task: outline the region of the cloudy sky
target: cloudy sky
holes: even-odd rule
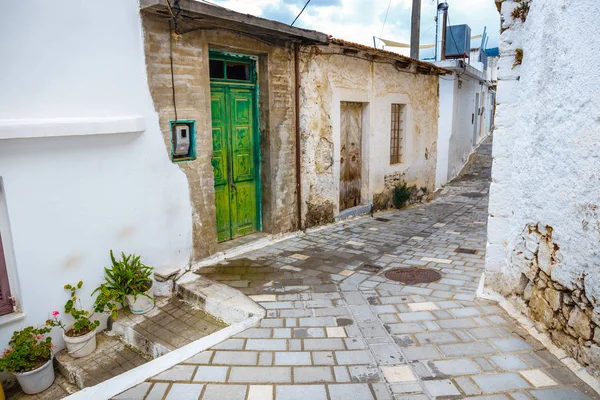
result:
[[[294,26],[316,30],[347,40],[373,46],[373,36],[381,37],[392,40],[406,43],[410,43],[410,25],[412,0],[359,0],[312,0]],[[452,25],[467,24],[471,27],[472,35],[482,33],[485,26],[490,36],[487,48],[498,45],[500,20],[493,0],[446,0],[449,5],[449,20]],[[234,10],[290,24],[305,4],[307,0],[210,0],[212,2]],[[435,43],[435,28],[436,0],[422,0],[421,44]],[[432,50],[421,52],[422,58],[434,55]],[[382,35],[381,33],[389,3],[390,5],[386,23]],[[480,39],[472,43],[472,47],[479,47]]]

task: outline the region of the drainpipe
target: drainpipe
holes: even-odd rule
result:
[[[302,220],[302,202],[301,179],[301,143],[300,120],[300,83],[301,85],[299,66],[299,43],[294,43],[295,83],[294,81],[295,89],[295,128],[296,150],[296,183],[297,205],[297,222],[299,231],[303,229]]]
[[[437,22],[436,45],[436,61],[440,61],[445,59],[446,34],[447,20],[448,5],[444,0],[438,4],[437,13]]]

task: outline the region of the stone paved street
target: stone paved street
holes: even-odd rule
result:
[[[495,303],[475,298],[484,265],[487,200],[491,159],[491,138],[480,147],[466,174],[449,185],[433,202],[334,225],[284,241],[200,271],[203,275],[229,284],[245,292],[268,311],[258,327],[251,328],[119,395],[116,399],[291,400],[299,399],[366,400],[456,398],[499,399],[599,399],[597,395],[520,327]],[[387,280],[382,273],[391,267],[430,267],[442,273],[442,279],[433,283],[407,286]]]

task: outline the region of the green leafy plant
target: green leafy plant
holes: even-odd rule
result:
[[[71,315],[74,320],[73,328],[67,330],[65,326],[58,318],[60,313],[57,311],[52,311],[52,319],[48,319],[46,322],[46,326],[60,327],[65,331],[65,335],[72,337],[76,337],[84,335],[92,331],[98,327],[100,323],[98,320],[92,320],[93,315],[87,310],[83,310],[81,307],[81,303],[77,295],[77,290],[82,288],[84,281],[80,281],[75,285],[66,284],[64,287],[65,290],[69,290],[71,294],[70,298],[65,305],[65,313]],[[75,307],[78,300],[81,308]]]
[[[20,331],[15,331],[12,336],[9,342],[10,348],[5,349],[0,359],[0,371],[5,371],[21,373],[31,371],[40,367],[48,361],[51,357],[53,346],[51,342],[51,337],[44,336],[52,330],[48,327],[36,328],[29,326]]]
[[[400,208],[404,207],[406,203],[410,198],[411,194],[411,190],[407,187],[406,183],[397,183],[393,190],[392,197],[392,201],[395,208]]]
[[[121,251],[121,260],[116,260],[111,249],[110,254],[112,264],[110,268],[105,268],[105,283],[101,284],[92,294],[99,292],[95,302],[95,311],[102,311],[108,309],[111,313],[113,317],[116,316],[116,305],[112,302],[118,302],[124,307],[125,296],[133,295],[135,300],[139,294],[152,299],[152,297],[145,293],[151,288],[153,267],[147,266],[140,262],[140,257],[133,254],[127,255]]]

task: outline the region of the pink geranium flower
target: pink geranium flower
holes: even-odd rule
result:
[[[60,313],[57,311],[53,311],[52,314],[53,317],[57,317]]]

